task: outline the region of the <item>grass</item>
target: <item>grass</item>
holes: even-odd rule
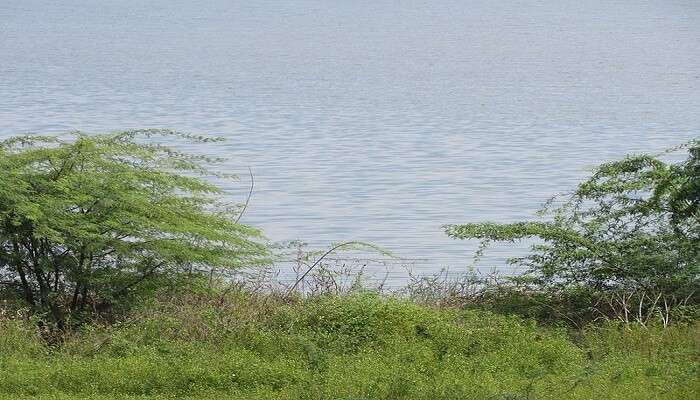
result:
[[[600,326],[578,331],[538,326],[532,322],[487,312],[423,306],[403,300],[360,294],[341,296],[322,296],[290,302],[238,293],[225,295],[181,295],[148,303],[122,322],[86,326],[67,337],[60,347],[46,347],[32,324],[19,318],[0,318],[0,399],[431,399],[691,399],[700,396],[700,324],[679,325],[668,328]]]

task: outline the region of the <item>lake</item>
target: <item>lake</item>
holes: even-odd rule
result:
[[[319,248],[343,240],[368,240],[406,258],[420,258],[413,266],[422,274],[447,266],[458,269],[470,262],[474,244],[454,241],[442,235],[442,224],[484,220],[511,221],[530,217],[550,195],[569,189],[599,163],[632,152],[655,152],[700,135],[700,2],[693,0],[521,0],[517,1],[467,0],[279,0],[275,1],[95,0],[72,1],[25,0],[0,2],[0,137],[26,132],[109,131],[128,128],[161,127],[226,137],[227,142],[198,150],[229,158],[225,168],[241,175],[241,183],[230,186],[232,199],[246,199],[249,165],[255,175],[255,191],[243,221],[263,228],[271,240],[301,239]],[[394,271],[399,281],[406,271]]]

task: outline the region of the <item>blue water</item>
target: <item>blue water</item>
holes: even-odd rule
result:
[[[700,135],[700,2],[693,0],[521,0],[517,1],[465,0],[258,0],[254,1],[128,0],[1,0],[0,5],[0,136],[31,132],[51,133],[77,129],[94,132],[143,127],[164,127],[228,137],[228,142],[199,150],[230,158],[226,169],[242,174],[241,183],[230,186],[232,199],[246,198],[248,165],[255,171],[256,189],[244,221],[262,227],[272,240],[303,239],[318,247],[346,239],[368,240],[404,256],[431,259],[417,264],[418,271],[429,272],[447,264],[458,268],[468,263],[474,244],[453,241],[442,234],[441,224],[483,220],[510,221],[529,217],[550,195],[570,188],[597,163],[637,151],[656,151]]]

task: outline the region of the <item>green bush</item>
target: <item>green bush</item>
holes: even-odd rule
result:
[[[479,239],[483,246],[494,241],[510,242],[525,239],[537,239],[530,255],[512,260],[514,264],[527,270],[527,274],[514,280],[528,290],[519,293],[541,298],[551,309],[570,314],[569,319],[579,319],[581,312],[590,319],[597,318],[632,320],[644,324],[660,315],[663,324],[692,319],[700,299],[700,141],[694,141],[659,156],[643,155],[630,156],[620,161],[605,163],[596,168],[592,176],[577,186],[572,194],[554,199],[541,213],[550,219],[503,224],[488,222],[446,226],[448,236],[460,239]],[[687,159],[667,161],[664,157],[681,150],[687,150]],[[532,307],[536,302],[524,301],[523,307]],[[524,310],[518,313],[542,312],[536,309]]]
[[[0,141],[0,275],[5,295],[14,294],[11,298],[21,298],[34,314],[64,331],[68,325],[76,325],[98,314],[110,315],[144,293],[152,294],[155,287],[175,285],[212,268],[231,269],[254,266],[263,261],[268,251],[254,239],[261,237],[257,230],[237,222],[236,216],[239,210],[221,203],[222,189],[202,178],[206,175],[218,175],[208,168],[215,160],[176,151],[154,140],[153,136],[200,141],[207,139],[164,130],[140,130],[104,135],[73,134],[69,138],[26,136]]]

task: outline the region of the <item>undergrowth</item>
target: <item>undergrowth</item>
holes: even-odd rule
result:
[[[321,296],[283,301],[274,297],[234,291],[224,294],[203,293],[162,297],[145,304],[121,321],[102,324],[95,322],[67,335],[59,345],[46,345],[35,323],[19,312],[6,312],[0,319],[0,399],[175,399],[491,399],[690,399],[699,397],[700,324],[678,324],[671,327],[604,324],[581,329],[543,327],[530,321],[485,311],[430,307],[405,300],[360,293],[341,296]]]

